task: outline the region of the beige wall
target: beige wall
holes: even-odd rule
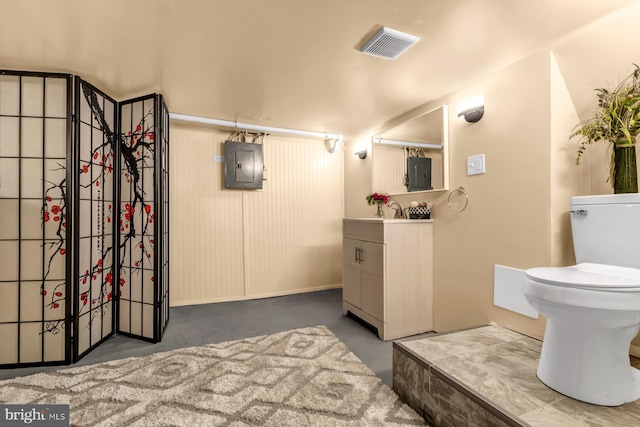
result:
[[[448,193],[434,195],[435,206],[433,212],[436,219],[434,248],[435,264],[435,325],[437,330],[449,330],[481,324],[493,321],[535,335],[542,335],[544,323],[493,306],[493,272],[495,264],[525,269],[537,265],[549,265],[551,261],[550,246],[550,173],[549,56],[542,53],[530,57],[442,100],[452,106],[450,116],[450,152],[451,190],[463,186],[469,197],[468,208],[459,213],[450,210],[447,201]],[[485,114],[481,121],[471,125],[455,115],[455,104],[477,93],[485,96]],[[466,175],[466,158],[478,154],[486,154],[486,174],[473,176]]]
[[[606,147],[591,146],[580,167],[575,165],[577,142],[567,138],[575,125],[595,107],[594,88],[612,83],[627,72],[631,63],[640,61],[633,53],[640,51],[640,41],[633,34],[634,23],[640,16],[640,7],[634,5],[614,15],[602,19],[550,45],[549,49],[532,54],[523,60],[414,111],[425,111],[443,103],[450,104],[450,190],[463,186],[469,195],[469,207],[459,214],[450,210],[447,203],[448,192],[426,193],[394,197],[405,206],[413,199],[434,201],[434,324],[436,330],[443,331],[479,325],[492,321],[536,337],[543,336],[545,319],[534,320],[493,305],[493,268],[496,263],[521,269],[547,265],[568,265],[574,262],[568,207],[570,197],[575,195],[612,193],[606,180],[608,167]],[[345,203],[347,216],[371,216],[371,210],[364,201],[364,196],[371,191],[371,159],[357,162],[345,157],[346,194],[352,195]],[[485,115],[479,123],[469,124],[455,117],[455,106],[461,100],[479,93],[485,96]],[[482,153],[486,154],[486,175],[466,176],[466,157]],[[347,145],[348,155],[355,144],[367,141],[365,135]],[[356,173],[369,174],[368,178],[354,177]]]
[[[463,185],[469,196],[469,205],[463,212],[457,213],[450,210],[447,202],[448,192],[424,193],[393,197],[406,207],[411,200],[433,200],[434,236],[434,324],[436,330],[443,331],[483,324],[493,320],[503,324],[514,318],[517,327],[532,330],[537,336],[543,332],[540,323],[493,306],[493,264],[522,268],[550,264],[550,174],[549,55],[538,54],[458,92],[423,107],[425,111],[443,103],[450,105],[450,172],[451,190]],[[485,95],[485,116],[479,123],[471,124],[455,117],[455,105],[463,99],[478,94]],[[358,188],[347,179],[346,185],[355,196],[345,203],[347,216],[371,215],[372,211],[363,198],[372,189],[359,180]],[[486,157],[487,173],[483,175],[466,177],[466,157],[483,153]],[[356,161],[353,167],[370,174],[370,169]],[[349,171],[349,155],[345,155],[345,170]],[[360,163],[374,163],[371,158]]]
[[[343,153],[330,154],[322,141],[266,136],[263,148],[267,179],[262,190],[238,190],[224,189],[224,165],[213,161],[213,156],[224,154],[224,142],[232,134],[209,128],[187,127],[172,123],[170,164],[171,288],[171,306],[252,298],[318,290],[341,286],[342,278]]]

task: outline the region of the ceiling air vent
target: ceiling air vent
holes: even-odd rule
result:
[[[420,39],[421,38],[385,27],[382,27],[379,31],[360,48],[360,51],[367,54],[387,59],[394,59],[396,58]]]

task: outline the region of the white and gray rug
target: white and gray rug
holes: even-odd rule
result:
[[[15,404],[70,404],[71,426],[216,426],[329,426],[424,425],[424,420],[410,408],[325,327],[319,326],[235,341],[189,348],[61,370],[53,373],[42,373],[0,382],[0,402]]]

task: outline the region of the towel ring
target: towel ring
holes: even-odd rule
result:
[[[448,197],[448,205],[451,210],[458,213],[463,211],[467,208],[469,199],[466,190],[461,186],[451,192]],[[460,209],[458,205],[458,204],[454,202],[455,208],[452,204],[452,200],[451,202],[452,196],[455,194],[460,194],[464,195],[464,204]]]

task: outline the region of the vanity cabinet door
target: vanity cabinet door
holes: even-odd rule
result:
[[[362,308],[361,270],[361,265],[359,262],[359,251],[361,248],[361,243],[359,240],[344,238],[343,241],[343,299],[357,308]]]
[[[372,316],[381,321],[385,322],[385,277],[385,244],[367,242],[360,242],[362,250],[360,257],[362,292],[362,310]]]

